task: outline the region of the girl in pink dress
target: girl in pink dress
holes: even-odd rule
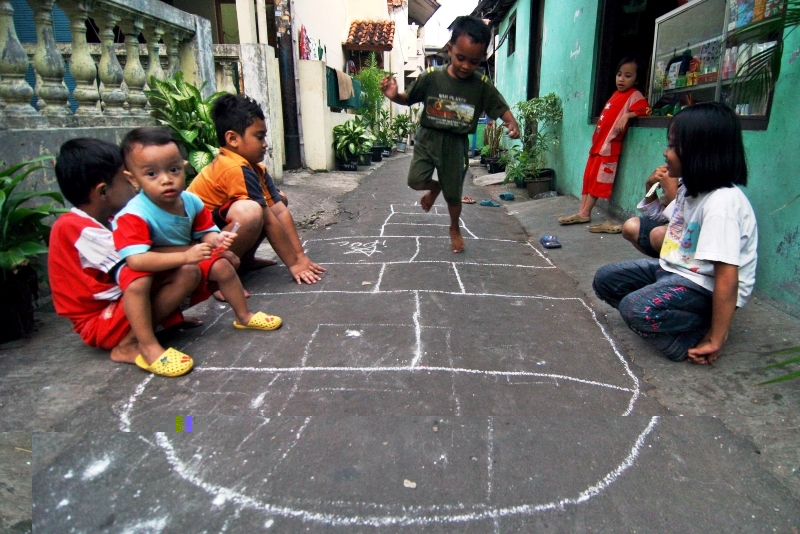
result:
[[[584,174],[581,203],[578,214],[559,218],[558,222],[563,225],[591,222],[591,211],[599,198],[610,199],[622,148],[622,142],[629,125],[630,119],[650,114],[651,110],[643,94],[635,87],[639,79],[639,60],[634,56],[626,56],[619,63],[616,75],[616,85],[617,89],[606,104],[598,120]]]

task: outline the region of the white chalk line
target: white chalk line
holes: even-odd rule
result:
[[[420,252],[420,242],[418,237],[415,238],[416,245],[416,249],[414,254],[410,260],[408,261],[410,262],[414,262],[414,261],[419,254]]]
[[[626,410],[623,414],[623,416],[627,416],[632,412],[634,405],[640,394],[640,384],[638,379],[631,369],[624,357],[617,348],[616,345],[603,326],[599,321],[593,309],[585,302],[581,299],[583,306],[588,310],[599,329],[611,347],[614,353],[622,364],[634,384],[633,394]]]
[[[453,262],[445,260],[415,260],[419,250],[418,250],[410,260],[385,261],[381,262],[368,262],[364,261],[358,262],[319,262],[320,265],[360,266],[369,265],[377,265],[416,264],[421,264],[440,263],[464,265],[471,265],[485,267],[520,268],[525,269],[555,269],[556,267],[551,264],[550,266],[541,266],[514,264],[485,263],[465,261]]]
[[[574,497],[536,505],[527,504],[504,507],[493,507],[487,504],[410,506],[340,501],[325,503],[341,507],[362,507],[373,510],[389,510],[387,515],[351,515],[317,512],[296,507],[272,504],[261,501],[220,485],[207,482],[197,475],[197,470],[190,467],[180,458],[165,433],[155,433],[156,443],[161,448],[174,472],[181,478],[217,499],[234,502],[238,507],[255,509],[265,513],[333,526],[347,526],[360,525],[377,527],[390,526],[424,526],[440,523],[459,523],[490,520],[519,515],[527,515],[563,509],[568,506],[581,504],[600,494],[633,466],[643,448],[645,441],[660,420],[656,415],[641,433],[627,455],[619,465],[594,484]]]
[[[426,373],[437,372],[472,375],[483,375],[493,377],[533,377],[559,379],[631,393],[637,392],[637,390],[612,384],[557,374],[526,371],[507,371],[419,365],[418,362],[421,355],[421,342],[410,366],[378,366],[374,367],[326,366],[263,367],[194,367],[193,372],[246,372],[271,374],[275,373],[282,374],[340,372],[373,374],[382,372],[389,373]]]
[[[450,239],[449,235],[439,236],[415,235],[360,235],[358,236],[343,236],[328,238],[312,238],[308,240],[313,242],[340,241],[359,239],[381,239],[385,238],[404,239],[418,238],[435,239]],[[527,240],[519,240],[492,238],[476,237],[472,239],[480,241],[487,241],[507,243],[526,244],[531,245]]]
[[[386,268],[386,264],[384,263],[385,264],[381,264],[381,268],[379,273],[378,280],[374,287],[373,288],[372,293],[379,293],[380,291],[380,287],[384,273]]]
[[[120,423],[119,430],[123,432],[129,432],[131,423],[130,418],[130,413],[137,398],[139,396],[143,393],[145,388],[155,375],[150,373],[135,389],[134,393],[129,398],[127,402],[123,406],[120,415]]]
[[[280,458],[275,464],[271,466],[264,478],[267,480],[272,476],[276,468],[280,467],[283,462],[299,441],[305,429],[311,420],[311,417],[306,417],[301,426]]]
[[[573,300],[583,302],[581,298],[577,297],[555,297],[544,295],[522,295],[506,294],[484,293],[465,293],[440,290],[412,289],[383,290],[377,293],[373,293],[366,290],[362,291],[344,290],[304,290],[288,292],[281,292],[259,293],[251,292],[252,296],[274,297],[281,296],[289,296],[296,297],[300,295],[325,294],[379,295],[398,294],[424,293],[461,296],[486,297],[517,299],[554,300],[569,301]]]
[[[452,262],[452,264],[453,270],[457,279],[459,286],[461,289],[462,294],[466,294],[466,291],[458,270],[456,262]]]
[[[310,348],[315,338],[319,332],[321,325],[317,325],[317,326],[303,350],[303,355],[301,361],[301,367],[305,369],[309,354]],[[279,417],[288,406],[290,402],[294,397],[299,387],[299,380],[295,380],[291,389],[281,407],[277,413]]]
[[[415,329],[416,344],[414,357],[411,363],[411,367],[417,367],[422,356],[421,328],[420,323],[420,317],[421,313],[420,308],[419,291],[415,292],[415,311],[412,317]]]

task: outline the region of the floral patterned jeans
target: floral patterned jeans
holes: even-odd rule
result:
[[[658,259],[643,258],[606,265],[598,269],[593,280],[593,288],[598,297],[619,311],[625,323],[638,335],[644,338],[673,361],[683,361],[687,356],[688,350],[696,345],[710,328],[712,308],[712,292],[680,275],[661,269]]]

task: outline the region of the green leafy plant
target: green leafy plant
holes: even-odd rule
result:
[[[405,141],[412,128],[412,122],[411,117],[407,114],[399,114],[392,120],[391,131],[396,141]]]
[[[14,273],[21,267],[28,265],[31,260],[47,252],[46,244],[49,238],[50,226],[43,221],[48,217],[69,211],[55,204],[65,205],[61,192],[49,191],[17,191],[16,189],[33,171],[49,168],[40,162],[52,160],[52,156],[44,156],[5,168],[0,171],[0,271],[4,277],[10,273]],[[53,201],[31,206],[28,202],[37,198],[48,198]]]
[[[380,113],[385,100],[383,93],[380,87],[380,81],[390,73],[379,68],[376,56],[373,51],[368,57],[363,68],[355,75],[355,79],[361,82],[361,106],[357,111],[358,114],[363,116],[372,132],[377,138],[379,132],[377,130],[381,117]]]
[[[375,138],[375,140],[378,146],[389,147],[393,145],[392,122],[388,109],[381,109],[378,114],[378,118],[373,125],[371,129]]]
[[[489,147],[487,156],[491,158],[495,158],[499,157],[501,146],[502,130],[502,126],[498,125],[494,122],[490,121],[486,126],[484,133],[484,146]]]
[[[781,382],[800,377],[800,370],[797,370],[776,378],[759,383],[759,385],[764,385]],[[793,364],[800,364],[800,357],[796,357],[784,361],[775,363],[761,368],[762,370],[786,366]],[[800,352],[800,347],[795,347],[775,353],[774,356],[783,356]]]
[[[512,146],[503,152],[497,162],[505,166],[505,170],[506,176],[503,182],[504,184],[512,181],[519,186],[523,185],[529,163],[527,154],[517,146]]]
[[[334,139],[333,144],[335,156],[343,162],[349,162],[357,159],[358,156],[371,150],[373,142],[372,138],[363,125],[354,119],[350,119],[344,123],[333,128],[333,133]]]
[[[173,132],[177,140],[182,143],[188,154],[188,161],[193,169],[187,172],[187,181],[191,180],[198,172],[212,161],[219,149],[215,127],[210,114],[214,101],[226,92],[216,92],[203,100],[201,90],[205,85],[205,81],[199,89],[184,80],[183,72],[179,71],[171,78],[160,80],[151,76],[149,82],[150,89],[145,91],[153,106],[152,114],[160,123],[169,127]]]
[[[526,172],[533,178],[537,178],[545,166],[547,152],[559,145],[559,138],[556,131],[556,127],[561,121],[563,117],[563,111],[559,97],[554,93],[550,93],[544,96],[517,103],[515,107],[518,113],[517,118],[520,124],[522,151],[525,156]]]
[[[35,268],[43,268],[35,261],[46,252],[51,228],[45,221],[48,217],[65,212],[63,197],[58,191],[21,191],[16,189],[32,172],[49,167],[39,164],[52,159],[51,155],[45,156],[4,168],[0,161],[0,342],[17,339],[32,332],[34,321],[34,301],[38,296],[38,277]],[[35,202],[42,199],[50,199],[50,202]]]

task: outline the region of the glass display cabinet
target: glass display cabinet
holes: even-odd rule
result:
[[[766,94],[735,96],[730,83],[751,55],[768,49],[776,45],[776,39],[760,37],[748,42],[725,44],[729,32],[777,14],[783,7],[785,0],[694,0],[656,19],[653,51],[650,68],[649,101],[655,116],[673,115],[683,107],[697,102],[712,101],[726,102],[742,117],[749,117],[766,122],[771,95]]]

